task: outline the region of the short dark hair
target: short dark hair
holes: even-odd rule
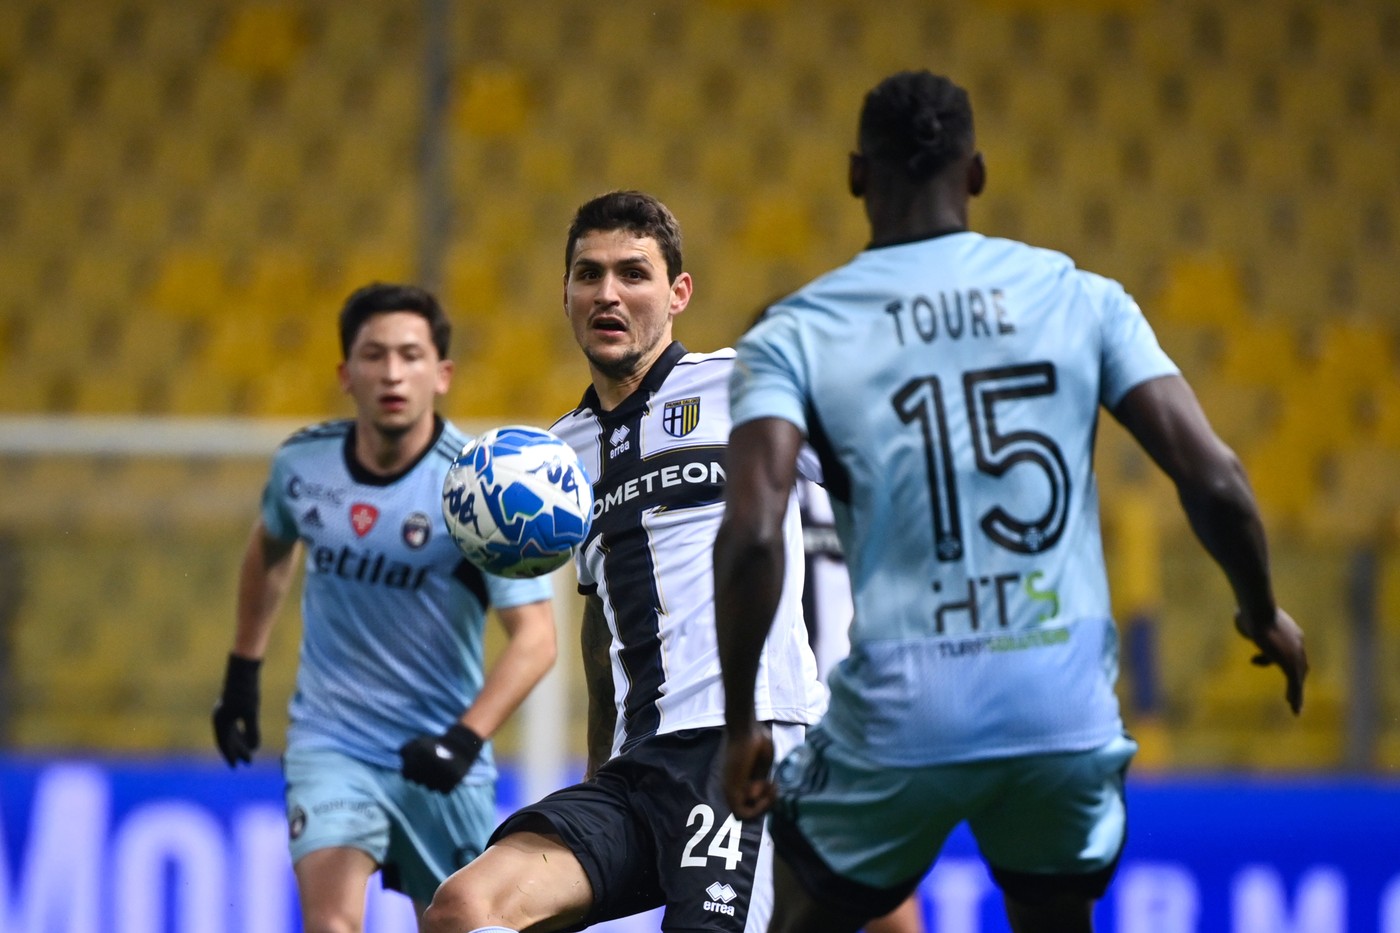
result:
[[[440,359],[448,359],[451,335],[451,324],[436,297],[425,289],[412,285],[375,282],[356,289],[347,299],[339,315],[339,330],[343,359],[349,360],[351,348],[365,322],[376,314],[395,312],[415,313],[424,318],[429,326],[433,343]]]
[[[637,237],[650,237],[656,241],[667,266],[667,280],[673,282],[683,271],[681,230],[678,221],[663,202],[651,195],[633,190],[618,190],[596,197],[579,207],[569,228],[566,249],[566,277],[571,268],[575,247],[578,239],[588,232],[625,230]]]
[[[948,78],[922,70],[899,72],[883,80],[866,95],[859,120],[859,144],[862,155],[903,172],[914,182],[924,181],[970,151],[974,143],[973,115],[968,93]]]

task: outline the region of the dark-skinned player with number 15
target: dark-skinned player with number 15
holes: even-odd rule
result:
[[[1100,407],[1118,419],[1173,482],[1191,526],[1234,590],[1237,629],[1257,647],[1259,662],[1282,668],[1287,705],[1299,711],[1307,664],[1300,627],[1275,603],[1260,516],[1240,462],[1212,429],[1196,398],[1125,288],[1051,251],[969,230],[969,202],[987,182],[966,92],[947,78],[924,71],[894,74],[866,95],[849,164],[849,191],[863,201],[872,239],[860,255],[773,305],[736,346],[726,514],[715,547],[716,614],[726,695],[726,789],[735,812],[749,817],[770,807],[775,849],[774,933],[848,933],[899,904],[921,880],[955,825],[968,823],[1017,933],[1088,933],[1093,906],[1112,878],[1125,838],[1124,772],[1137,746],[1124,732],[1114,688],[1118,662],[1091,458]],[[850,652],[830,676],[831,702],[824,718],[770,776],[773,747],[751,707],[756,655],[772,618],[785,559],[778,537],[803,440],[817,449],[851,579],[855,607]]]

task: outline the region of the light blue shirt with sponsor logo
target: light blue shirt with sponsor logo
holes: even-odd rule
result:
[[[1142,381],[1177,372],[1137,306],[1117,282],[1078,269],[1062,254],[967,231],[867,251],[776,304],[740,343],[730,391],[734,424],[774,416],[800,426],[820,456],[854,590],[853,651],[831,676],[827,729],[882,764],[916,765],[1096,747],[1122,732],[1116,696],[1117,641],[1109,603],[1092,458],[1100,406],[1112,407]]]
[[[262,519],[270,534],[284,540],[301,539],[306,549],[300,658],[295,694],[290,705],[289,746],[335,750],[369,763],[398,769],[398,747],[416,735],[442,733],[472,702],[484,683],[484,629],[487,607],[504,608],[551,598],[549,579],[511,580],[486,575],[466,561],[448,535],[441,513],[442,488],[446,472],[469,438],[448,422],[439,421],[436,437],[419,460],[398,475],[379,478],[353,460],[355,422],[346,420],[310,427],[289,438],[276,453],[262,501]],[[495,778],[494,762],[489,743],[465,780],[480,783]]]

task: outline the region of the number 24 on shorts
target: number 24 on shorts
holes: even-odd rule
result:
[[[696,855],[695,851],[709,834],[715,823],[714,809],[707,804],[698,804],[691,811],[686,822],[687,827],[693,826],[698,822],[699,826],[691,836],[683,851],[680,862],[680,868],[707,867],[709,857],[722,858],[725,863],[725,870],[733,871],[743,858],[741,847],[742,822],[731,813],[711,838],[704,855]]]

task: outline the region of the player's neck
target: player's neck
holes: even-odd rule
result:
[[[646,370],[642,370],[622,379],[612,379],[594,370],[593,375],[593,385],[603,411],[611,411],[616,408],[632,394],[641,384],[646,374]]]
[[[925,239],[940,234],[967,229],[968,213],[966,201],[939,195],[935,192],[925,190],[921,192],[901,191],[896,195],[867,199],[867,214],[871,228],[871,246],[876,247]]]
[[[402,433],[381,431],[376,425],[364,419],[357,419],[354,455],[358,463],[366,470],[376,475],[389,476],[401,472],[417,460],[432,440],[435,430],[435,419],[432,415],[420,420]]]

